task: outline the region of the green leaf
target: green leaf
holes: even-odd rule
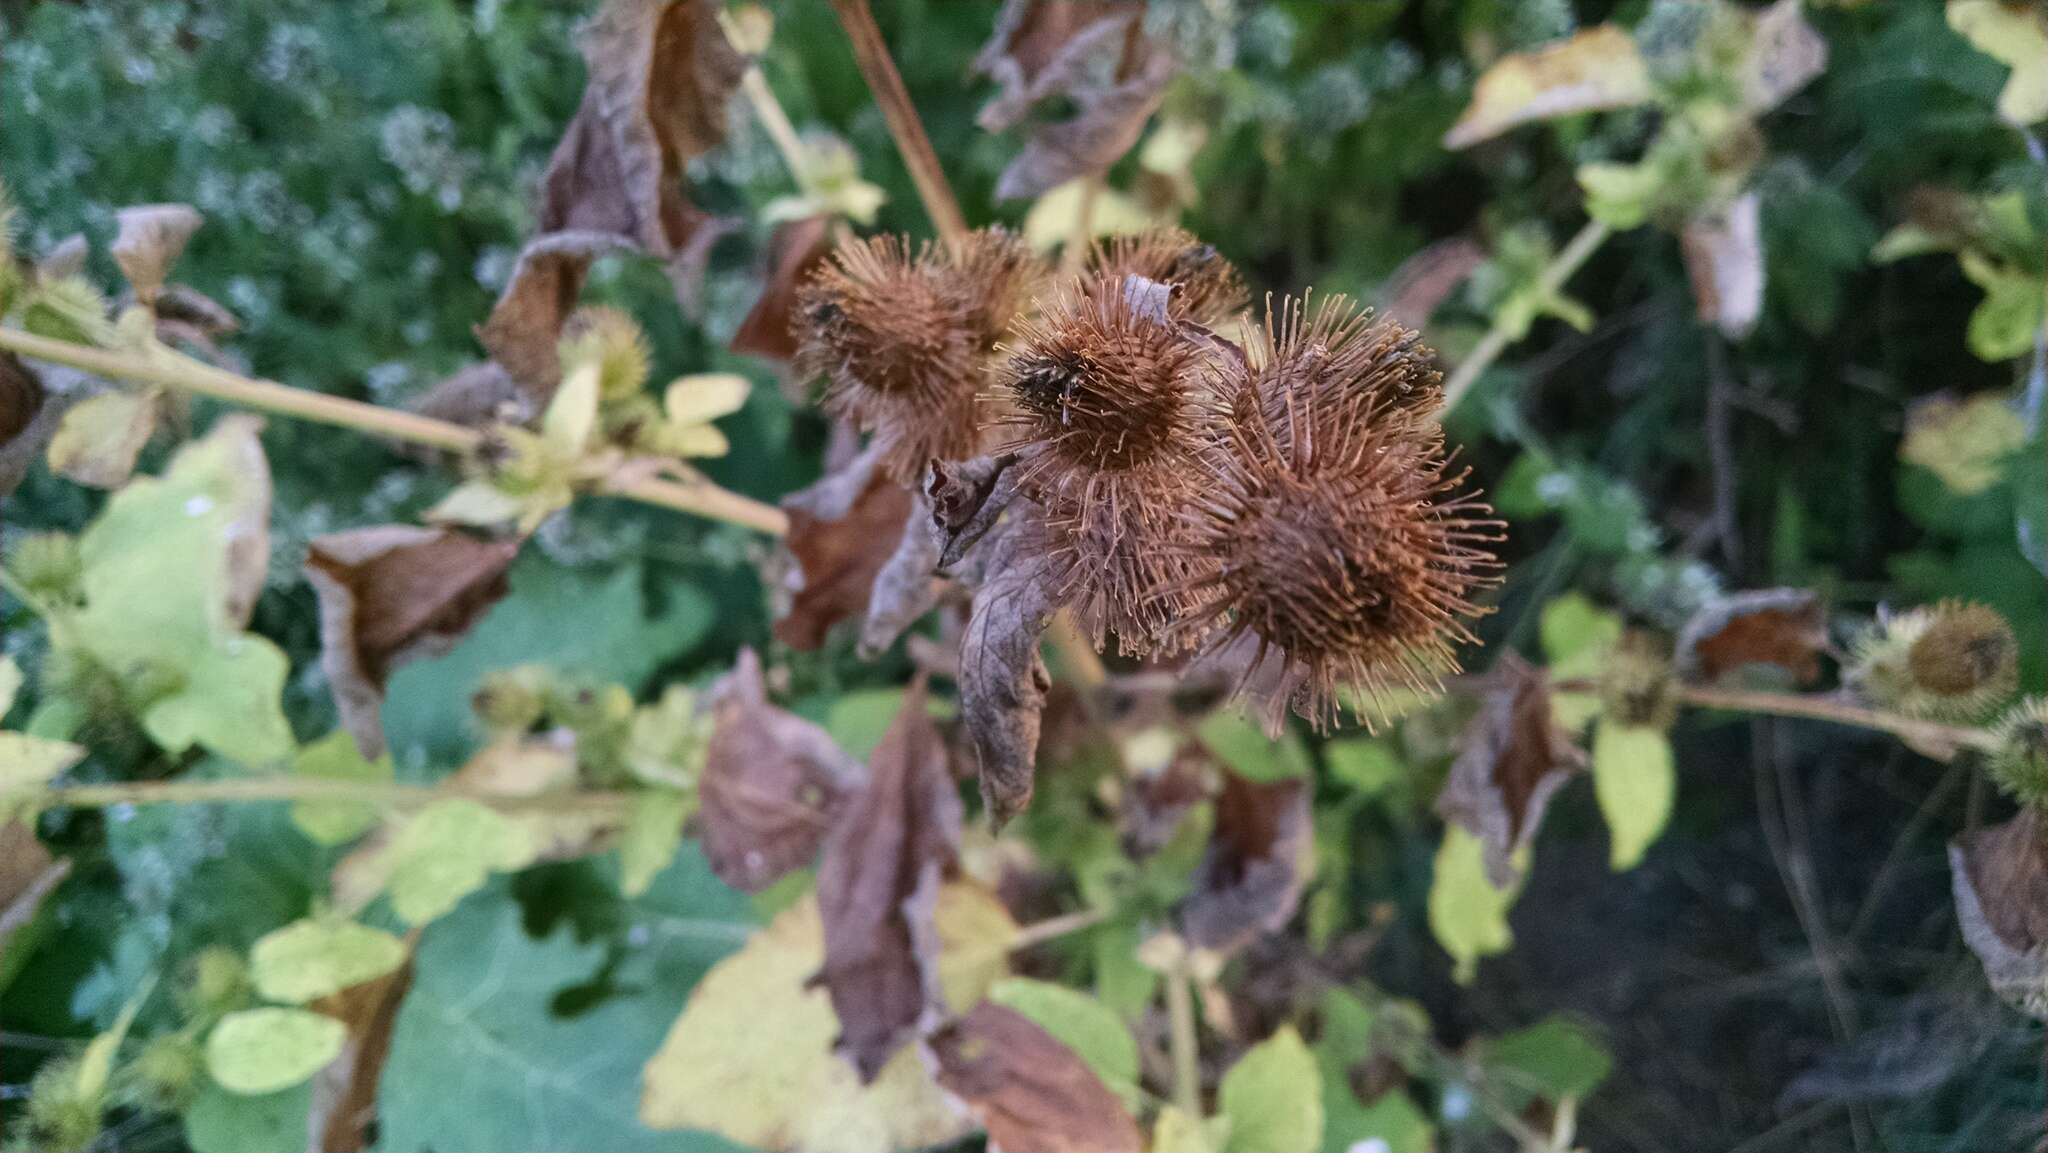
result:
[[[1362,799],[1376,797],[1405,785],[1408,779],[1407,768],[1391,741],[1379,738],[1361,737],[1331,741],[1323,746],[1322,753],[1332,778],[1346,786]]]
[[[129,998],[113,1025],[90,1041],[81,1055],[75,1073],[75,1090],[80,1099],[100,1099],[106,1091],[111,1079],[115,1059],[140,1007],[150,990],[147,982],[141,992]]]
[[[1589,1027],[1569,1017],[1554,1015],[1527,1027],[1494,1039],[1483,1048],[1481,1057],[1491,1079],[1522,1097],[1538,1097],[1554,1102],[1567,1098],[1585,1099],[1605,1080],[1612,1068],[1612,1058],[1606,1045]]]
[[[300,749],[293,761],[293,772],[300,776],[323,780],[371,783],[388,782],[394,778],[393,763],[388,752],[374,761],[364,758],[352,735],[341,728]],[[378,807],[365,802],[341,800],[309,800],[295,803],[290,810],[293,823],[317,844],[333,846],[348,843],[366,832],[378,821]]]
[[[661,665],[685,654],[705,633],[713,619],[710,601],[688,584],[664,583],[664,611],[651,614],[643,594],[644,571],[634,564],[599,573],[564,568],[536,555],[522,558],[510,572],[511,591],[445,656],[406,664],[391,676],[383,716],[389,746],[398,762],[459,763],[474,742],[467,719],[470,699],[488,673],[532,662],[544,662],[564,680],[623,684],[634,689]]]
[[[1218,1112],[1231,1120],[1227,1153],[1314,1153],[1322,1147],[1324,1122],[1321,1075],[1315,1059],[1292,1026],[1284,1026],[1272,1036],[1247,1051],[1224,1076],[1217,1094]]]
[[[272,1093],[306,1081],[340,1054],[348,1033],[345,1025],[339,1020],[306,1010],[268,1007],[229,1013],[213,1028],[206,1041],[206,1067],[215,1081],[230,1092],[252,1095]]]
[[[529,826],[473,800],[452,797],[425,806],[402,826],[385,851],[389,870],[385,887],[394,913],[411,925],[433,921],[453,909],[461,899],[482,886],[491,873],[521,868],[533,860],[536,850]]]
[[[1135,1108],[1140,1096],[1137,1086],[1139,1068],[1136,1042],[1118,1014],[1093,997],[1064,986],[1023,978],[1012,978],[995,983],[989,990],[989,999],[1027,1017],[1082,1058],[1104,1083]]]
[[[90,397],[67,410],[46,452],[51,471],[82,484],[107,489],[118,488],[130,478],[138,456],[156,428],[159,405],[157,393],[114,389]]]
[[[271,640],[250,633],[227,637],[194,655],[186,665],[179,689],[154,701],[142,713],[143,728],[157,744],[175,754],[196,745],[244,765],[265,765],[290,755],[294,738],[279,705],[290,670],[288,657]]]
[[[1590,217],[1618,231],[1633,229],[1644,224],[1664,193],[1664,174],[1662,169],[1651,164],[1587,163],[1577,169],[1577,179],[1585,196],[1585,210]]]
[[[865,689],[842,694],[831,701],[822,723],[839,747],[855,758],[865,762],[902,706],[903,689]]]
[[[43,785],[85,757],[87,749],[69,742],[51,740],[13,732],[0,732],[0,793]]]
[[[1170,1104],[1161,1108],[1155,1121],[1150,1153],[1222,1153],[1226,1149],[1231,1128],[1230,1117],[1224,1116],[1206,1118],[1194,1117]]]
[[[281,928],[259,939],[250,952],[250,973],[258,992],[264,999],[301,1005],[388,973],[403,965],[407,951],[404,941],[388,932],[348,921],[328,919],[306,919]]]
[[[1676,777],[1669,737],[1658,729],[1603,722],[1597,727],[1592,746],[1592,771],[1596,798],[1610,831],[1612,869],[1620,871],[1634,867],[1667,825],[1675,801]]]
[[[1982,361],[1998,363],[2026,354],[2032,347],[2034,335],[2043,322],[2044,307],[2048,307],[2048,285],[2039,274],[2012,268],[1967,251],[1959,259],[1967,277],[1985,291],[1985,297],[1970,316],[1966,337],[1969,350]]]
[[[1360,1109],[1357,1115],[1357,1136],[1349,1145],[1328,1147],[1352,1152],[1361,1148],[1374,1149],[1373,1141],[1386,1153],[1431,1153],[1436,1148],[1435,1129],[1428,1117],[1407,1092],[1400,1089],[1390,1089]]]
[[[638,896],[645,892],[656,876],[672,862],[681,843],[683,824],[692,806],[692,799],[686,795],[665,790],[648,790],[635,795],[619,845],[621,860],[621,889],[627,896]]]
[[[1428,906],[1429,922],[1433,935],[1454,960],[1454,980],[1463,985],[1475,978],[1479,959],[1506,951],[1514,939],[1505,915],[1513,904],[1519,887],[1505,891],[1494,888],[1486,874],[1483,843],[1461,826],[1447,823],[1436,859]]]
[[[184,1115],[185,1137],[195,1153],[269,1153],[305,1147],[312,1090],[309,1081],[277,1092],[253,1096],[232,1093],[210,1082],[201,1089]]]
[[[0,717],[4,717],[12,708],[20,689],[24,682],[24,675],[19,665],[12,656],[0,656]]]
[[[1579,593],[1569,592],[1548,602],[1541,613],[1539,632],[1549,675],[1553,680],[1598,679],[1608,655],[1625,629],[1619,615],[1601,608]],[[1556,693],[1552,694],[1552,712],[1560,728],[1575,735],[1602,709],[1598,693]]]
[[[1236,709],[1224,709],[1211,714],[1197,727],[1197,734],[1205,747],[1233,771],[1249,780],[1264,783],[1313,776],[1313,760],[1299,735],[1290,727],[1279,739],[1269,738],[1257,724]]]

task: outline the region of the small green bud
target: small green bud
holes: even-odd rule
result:
[[[1600,674],[1600,692],[1605,718],[1616,724],[1667,732],[1677,716],[1676,682],[1665,647],[1649,634],[1633,631],[1626,633],[1609,654]]]
[[[101,1132],[106,1104],[104,1092],[83,1093],[79,1085],[79,1062],[76,1057],[46,1062],[32,1079],[23,1123],[32,1148],[58,1150],[83,1150],[91,1147]]]
[[[650,374],[651,358],[643,331],[636,319],[621,309],[599,305],[580,308],[566,322],[558,348],[564,375],[593,362],[599,369],[599,390],[603,403],[614,403],[642,394]]]
[[[1988,767],[1992,780],[2004,791],[2021,804],[2036,808],[2048,806],[2048,697],[2032,697],[2015,706],[2005,714],[1994,730],[1998,742]]]
[[[181,1112],[191,1101],[201,1087],[204,1069],[203,1051],[197,1040],[183,1033],[172,1033],[153,1037],[143,1045],[131,1069],[144,1101],[152,1107],[167,1112]]]
[[[544,712],[550,677],[546,669],[535,664],[489,673],[471,699],[471,708],[484,728],[494,736],[525,733],[541,720]]]
[[[108,318],[107,300],[92,283],[81,276],[70,275],[42,283],[26,294],[21,320],[22,327],[39,336],[102,347],[111,342],[114,330]]]
[[[186,985],[180,990],[182,1004],[189,1019],[211,1022],[221,1016],[248,1006],[253,1000],[253,990],[245,961],[239,953],[224,946],[211,946],[197,953],[188,964]]]
[[[67,607],[80,603],[83,566],[76,538],[63,532],[44,532],[29,535],[17,543],[8,559],[8,568],[29,591],[46,604]]]

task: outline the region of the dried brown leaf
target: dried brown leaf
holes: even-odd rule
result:
[[[315,1001],[310,1008],[343,1022],[349,1031],[341,1054],[313,1078],[308,1113],[307,1149],[312,1153],[359,1153],[370,1146],[375,1131],[377,1091],[399,1010],[413,980],[414,964],[410,957],[399,969]]]
[[[1499,889],[1510,887],[1521,870],[1520,856],[1529,848],[1551,797],[1587,759],[1554,720],[1547,675],[1508,652],[1497,662],[1480,709],[1463,734],[1462,745],[1434,808],[1443,819],[1461,825],[1483,843],[1489,880]]]
[[[0,497],[10,495],[20,484],[56,433],[76,395],[46,390],[37,374],[12,354],[0,352]]]
[[[788,546],[797,561],[795,596],[788,614],[775,624],[775,637],[798,650],[817,649],[835,623],[867,614],[877,576],[889,560],[912,515],[913,493],[891,479],[881,467],[881,455],[870,449],[848,467],[784,498],[781,505],[789,514]]]
[[[934,918],[940,885],[956,864],[962,812],[943,738],[929,716],[922,680],[905,693],[902,707],[869,760],[867,785],[840,811],[825,842],[816,891],[825,929],[825,961],[814,981],[828,991],[841,1026],[835,1049],[854,1064],[865,1082],[872,1081],[899,1046],[933,1027],[945,1011],[937,965],[940,942]]]
[[[993,825],[999,829],[1028,805],[1032,794],[1041,719],[1051,679],[1039,651],[1040,640],[1060,603],[1050,544],[1035,505],[1021,499],[1009,503],[1001,524],[974,549],[982,576],[961,646],[958,682],[961,716],[974,752],[984,805]]]
[[[379,755],[385,746],[380,719],[384,683],[392,671],[406,660],[450,647],[506,590],[505,573],[520,548],[518,539],[484,539],[455,529],[391,525],[343,531],[314,539],[304,567],[320,601],[323,668],[332,686],[343,723],[366,757]]]
[[[139,301],[148,304],[155,300],[191,236],[203,224],[203,216],[187,204],[153,204],[122,208],[116,213],[118,233],[109,251],[123,272]]]
[[[16,959],[8,955],[16,934],[34,921],[43,903],[71,871],[71,859],[56,859],[41,843],[30,825],[19,819],[0,824],[0,970],[9,970]]]
[[[1296,910],[1304,883],[1312,832],[1307,782],[1300,778],[1258,783],[1232,773],[1225,773],[1210,843],[1193,879],[1193,891],[1181,909],[1183,935],[1191,945],[1228,953],[1284,926]]]
[[[729,346],[732,352],[754,354],[771,360],[787,362],[794,356],[798,343],[790,325],[798,288],[828,255],[831,217],[820,215],[778,224],[771,238],[761,294],[734,334]]]
[[[2029,807],[2005,823],[1966,833],[1949,845],[1954,899],[1963,937],[1982,963],[1989,983],[2001,997],[2038,1019],[2048,1020],[2048,839],[2044,839],[2039,813]]]
[[[437,419],[470,426],[479,426],[495,423],[527,424],[539,411],[534,398],[527,394],[502,366],[493,361],[484,361],[465,366],[436,383],[405,406],[408,410]]]
[[[1765,269],[1758,193],[1751,191],[1722,208],[1700,214],[1686,223],[1681,235],[1682,253],[1700,321],[1713,325],[1732,340],[1746,337],[1761,313],[1765,282]]]
[[[1078,82],[1093,58],[1115,51],[1120,55],[1122,43],[1136,20],[1142,19],[1146,6],[1138,0],[1008,0],[998,15],[989,41],[975,58],[974,71],[995,81],[1000,91],[980,112],[977,120],[986,131],[1000,131],[1016,124],[1030,105]]]
[[[712,696],[714,727],[699,785],[698,827],[703,850],[716,875],[734,888],[755,893],[792,871],[810,864],[847,795],[860,785],[862,767],[845,755],[821,727],[769,704],[759,658],[749,649],[742,650],[732,672],[721,679]]]
[[[1134,858],[1146,857],[1165,847],[1179,829],[1184,818],[1210,794],[1210,761],[1195,745],[1184,745],[1168,763],[1155,771],[1136,771],[1126,779],[1118,811],[1120,841],[1126,854]]]
[[[1676,648],[1676,664],[1682,678],[1709,683],[1750,666],[1774,666],[1800,684],[1812,682],[1820,672],[1819,657],[1828,644],[1825,608],[1817,594],[1806,589],[1784,588],[1744,592],[1724,597],[1697,611],[1681,632]]]
[[[35,278],[45,283],[70,277],[80,273],[90,252],[90,245],[82,233],[74,233],[65,237],[45,252],[35,265]]]
[[[70,406],[49,444],[47,458],[51,471],[81,485],[110,490],[119,488],[129,481],[141,452],[155,432],[163,407],[160,392],[111,388],[80,399]]]
[[[1072,118],[1038,128],[999,178],[995,194],[999,200],[1031,199],[1078,178],[1101,175],[1134,146],[1153,112],[1157,109],[1177,66],[1171,55],[1132,33],[1136,47],[1129,51],[1128,67],[1119,67],[1120,80],[1104,85],[1077,85],[1066,90],[1077,110]]]
[[[1055,1153],[1135,1153],[1145,1146],[1140,1131],[1125,1105],[1080,1056],[1024,1015],[992,1002],[984,1002],[934,1033],[929,1043],[938,1066],[937,1079],[942,1088],[959,1099],[988,1132],[990,1149]]]
[[[1381,289],[1380,298],[1383,312],[1402,324],[1415,329],[1425,327],[1438,307],[1487,259],[1485,248],[1469,237],[1459,236],[1438,241],[1413,254],[1396,267]]]
[[[506,287],[485,323],[477,328],[477,336],[492,359],[510,375],[535,410],[543,407],[561,378],[557,345],[565,322],[574,308],[592,261],[612,251],[630,250],[631,244],[615,235],[589,231],[565,231],[540,235],[526,246]]]

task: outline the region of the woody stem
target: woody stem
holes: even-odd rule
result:
[[[875,20],[867,0],[832,0],[833,6],[847,34],[856,61],[881,110],[926,211],[940,237],[950,247],[957,246],[969,232],[963,214]]]
[[[631,800],[630,794],[607,791],[557,791],[527,796],[460,788],[447,783],[436,786],[293,776],[261,776],[244,778],[196,781],[178,780],[122,782],[0,791],[0,801],[9,805],[28,800],[47,807],[101,808],[120,805],[293,802],[349,802],[408,809],[451,798],[469,799],[499,809],[560,811],[569,810],[623,813]]]

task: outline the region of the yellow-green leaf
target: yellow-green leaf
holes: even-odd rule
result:
[[[1227,1146],[1231,1125],[1229,1116],[1219,1116],[1205,1119],[1191,1115],[1171,1105],[1161,1107],[1154,1124],[1151,1153],[1223,1153]]]
[[[19,665],[12,656],[0,657],[0,718],[10,711],[24,681],[24,675]]]
[[[1617,871],[1633,868],[1667,825],[1675,801],[1676,778],[1669,738],[1658,729],[1602,722],[1596,730],[1592,750],[1592,769],[1596,798],[1610,829],[1611,865]]]
[[[1509,54],[1492,64],[1476,83],[1471,102],[1444,138],[1444,146],[1455,150],[1483,141],[1521,124],[1589,111],[1627,107],[1647,102],[1652,93],[1648,71],[1631,35],[1617,25],[1602,24],[1531,51]]]
[[[1085,181],[1076,180],[1052,189],[1038,198],[1027,212],[1023,227],[1023,235],[1028,245],[1039,252],[1049,251],[1071,241],[1082,222]],[[1112,189],[1099,188],[1086,206],[1089,239],[1141,232],[1160,223],[1127,195]]]
[[[1506,918],[1520,886],[1497,890],[1488,879],[1482,842],[1459,825],[1447,823],[1436,860],[1428,905],[1429,924],[1437,941],[1454,959],[1454,979],[1463,984],[1475,979],[1479,959],[1507,951],[1514,939]]]
[[[1218,1113],[1230,1119],[1227,1153],[1314,1153],[1321,1148],[1324,1124],[1321,1072],[1312,1054],[1292,1026],[1284,1026],[1272,1036],[1247,1051],[1224,1076],[1217,1094]]]
[[[16,732],[0,732],[0,792],[41,786],[86,756],[86,749],[69,742],[36,737]]]
[[[221,1019],[208,1037],[205,1051],[208,1071],[216,1082],[231,1092],[251,1096],[274,1092],[306,1081],[340,1054],[348,1033],[342,1021],[306,1010],[266,1007],[230,1013]]]
[[[428,922],[448,912],[465,896],[482,886],[492,872],[515,870],[533,861],[536,851],[529,825],[472,800],[454,797],[427,805],[405,823],[382,851],[383,882],[394,912],[410,925]]]
[[[1997,102],[2001,117],[2016,125],[2027,125],[2048,117],[2048,16],[2038,4],[2016,4],[2001,0],[1950,0],[1946,11],[1948,23],[1977,50],[2013,68]]]
[[[1983,392],[1962,400],[1938,395],[1915,404],[1908,413],[1906,432],[1898,452],[1902,460],[1929,470],[1951,491],[1964,497],[1979,494],[1995,485],[2005,474],[2007,459],[2027,442],[2026,423],[2000,392]]]
[[[368,784],[391,781],[395,771],[388,753],[373,761],[363,757],[353,736],[344,729],[337,729],[325,737],[300,749],[293,762],[293,772],[299,776],[341,782],[360,782]],[[314,842],[324,845],[338,845],[351,841],[368,831],[378,820],[378,808],[366,802],[345,800],[309,800],[295,803],[290,810],[293,823]]]
[[[118,488],[130,478],[140,453],[154,431],[160,407],[157,393],[114,389],[87,398],[67,411],[46,452],[51,470],[80,484],[107,489]]]
[[[669,422],[679,426],[697,425],[732,414],[743,406],[750,390],[750,382],[742,375],[731,373],[709,373],[684,376],[671,383],[667,390],[663,410]]]
[[[345,920],[310,918],[283,927],[260,938],[250,950],[250,973],[258,992],[267,1000],[301,1005],[388,973],[403,965],[407,951],[404,941],[391,933]]]
[[[584,363],[576,366],[564,376],[542,417],[542,436],[549,446],[570,459],[579,458],[588,445],[597,422],[602,376],[600,366],[594,363]]]
[[[682,826],[691,808],[691,798],[685,794],[653,788],[636,796],[629,811],[619,846],[621,861],[621,889],[627,896],[637,896],[645,892],[655,877],[670,863],[681,843]]]

